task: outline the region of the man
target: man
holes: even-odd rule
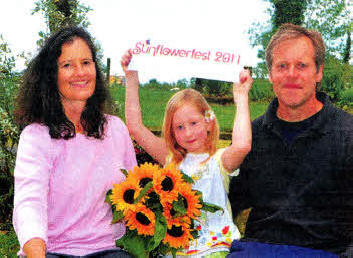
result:
[[[272,38],[266,50],[266,59],[270,80],[277,98],[270,104],[266,113],[253,122],[253,148],[240,167],[240,176],[232,178],[229,197],[231,201],[234,217],[243,209],[251,208],[242,242],[235,241],[232,247],[232,256],[237,257],[237,252],[249,248],[270,248],[278,258],[276,249],[286,247],[287,255],[291,255],[291,248],[296,247],[305,255],[310,254],[314,256],[327,257],[323,254],[347,254],[352,241],[353,221],[353,117],[330,104],[328,96],[318,90],[323,74],[325,47],[320,33],[291,24],[283,24]],[[253,250],[249,252],[250,256],[258,252]]]

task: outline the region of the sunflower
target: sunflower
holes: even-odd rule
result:
[[[159,166],[155,164],[156,165],[154,165],[150,163],[144,163],[143,165],[137,166],[134,167],[133,171],[131,171],[128,175],[127,179],[131,179],[136,180],[138,185],[141,189],[145,187],[147,183],[153,181],[153,175],[159,170]],[[149,192],[153,190],[152,187]]]
[[[153,183],[155,191],[160,197],[161,201],[161,203],[163,206],[167,203],[171,203],[178,198],[178,188],[180,188],[182,184],[183,184],[187,185],[183,182],[181,171],[177,170],[174,164],[170,164],[164,168],[159,170],[158,172],[153,175]]]
[[[113,186],[112,193],[110,196],[111,202],[116,206],[116,210],[119,211],[124,211],[124,212],[128,209],[134,209],[136,205],[135,206],[134,201],[139,194],[140,190],[140,188],[135,184],[129,180],[127,180],[119,184],[114,184]]]
[[[125,215],[125,218],[126,224],[129,228],[131,230],[137,229],[138,234],[141,235],[153,235],[155,231],[155,215],[152,210],[142,205],[138,205],[135,210],[128,210]]]
[[[179,224],[181,225],[174,225],[169,229],[167,229],[167,232],[165,238],[163,239],[163,243],[167,244],[171,247],[176,248],[182,248],[186,249],[189,245],[189,240],[192,240],[193,238],[191,234],[187,224],[183,223]]]
[[[180,225],[184,223],[191,224],[191,219],[187,216],[182,216],[176,217],[174,216],[176,212],[174,210],[172,206],[172,204],[167,203],[163,208],[163,214],[167,221],[167,228],[170,229],[171,229],[173,225]]]
[[[201,211],[202,205],[200,202],[200,196],[196,194],[196,191],[192,190],[192,186],[190,185],[186,185],[181,188],[177,189],[179,190],[179,195],[183,202],[186,209],[186,215],[191,218],[195,219],[201,215]]]

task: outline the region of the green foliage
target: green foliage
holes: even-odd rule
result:
[[[84,27],[88,27],[89,23],[86,15],[88,11],[92,10],[87,6],[80,4],[78,0],[38,0],[35,4],[35,8],[33,9],[32,14],[39,13],[43,13],[47,27],[47,31],[41,31],[39,34],[40,38],[37,42],[38,45],[41,46],[46,38],[51,34],[59,30],[64,27],[71,25],[76,25]]]
[[[270,83],[267,79],[256,79],[255,78],[254,83],[249,93],[250,100],[255,101],[268,101],[272,100],[275,96],[272,89],[272,85]]]
[[[346,63],[351,49],[351,44],[348,36],[352,31],[353,23],[351,17],[351,12],[349,8],[349,1],[341,0],[280,0],[263,0],[272,3],[271,7],[266,10],[271,18],[267,21],[262,23],[258,22],[253,23],[248,32],[250,36],[250,40],[253,47],[259,46],[258,57],[265,61],[265,49],[275,31],[282,23],[289,22],[296,24],[301,24],[305,27],[318,30],[322,35],[327,47],[327,53],[330,55],[342,56]],[[254,70],[254,73],[257,78],[265,78],[267,74],[265,62],[261,62]]]
[[[17,257],[17,252],[19,249],[19,244],[15,233],[12,228],[10,231],[6,232],[0,232],[0,257],[7,258],[13,258]]]
[[[52,34],[64,27],[71,25],[79,26],[85,28],[87,28],[90,24],[87,17],[87,13],[92,10],[89,6],[84,5],[79,2],[79,0],[38,0],[35,4],[35,8],[33,9],[32,14],[41,13],[43,14],[47,27],[45,31],[40,31],[39,34],[40,39],[36,42],[38,46],[42,46],[46,39]],[[101,45],[99,41],[95,39],[94,41],[97,52],[97,57],[99,65],[105,73],[107,68],[103,59],[103,51]]]
[[[352,108],[353,106],[353,87],[342,91],[340,94],[340,100],[338,104],[344,109]]]
[[[305,15],[305,19],[304,26],[310,28],[318,30],[321,33],[326,45],[327,49],[327,53],[331,55],[342,55],[346,46],[346,42],[345,37],[348,32],[351,33],[352,31],[352,19],[351,12],[348,6],[349,1],[345,0],[311,0],[306,11]]]
[[[352,79],[351,66],[343,63],[334,56],[327,56],[324,68],[324,72],[322,82],[322,90],[326,92],[330,97],[334,101],[338,101],[340,96],[340,92],[346,88],[350,87],[352,87]]]
[[[15,66],[15,57],[11,52],[11,50],[0,35],[0,222],[11,223],[13,203],[13,186],[14,180],[13,175],[16,153],[17,146],[19,138],[19,130],[15,123],[13,114],[14,106],[14,100],[17,92],[19,81],[19,76],[12,70]]]
[[[297,25],[301,25],[303,23],[304,19],[304,12],[306,9],[308,0],[268,0],[274,5],[275,9],[273,19],[273,23],[276,28],[278,28],[281,24],[288,23],[292,23]]]
[[[204,94],[215,96],[225,96],[231,94],[232,84],[232,83],[221,81],[207,79],[197,78],[190,86],[192,88],[197,90]]]
[[[303,24],[304,18],[304,14],[307,4],[308,0],[264,0],[271,3],[271,7],[266,10],[269,15],[272,18],[266,22],[254,22],[248,32],[250,36],[250,40],[253,47],[260,46],[260,48],[258,51],[258,57],[263,60],[265,60],[265,51],[266,47],[269,43],[272,36],[280,25],[284,23],[291,23],[299,25]],[[253,71],[259,78],[264,78],[267,73],[267,71],[265,63],[263,63]]]

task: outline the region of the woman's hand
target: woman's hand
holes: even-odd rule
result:
[[[27,258],[45,258],[46,254],[46,247],[45,243],[42,239],[38,238],[33,238],[24,244],[23,250],[25,253]]]

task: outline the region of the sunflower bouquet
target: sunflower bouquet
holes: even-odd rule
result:
[[[198,238],[198,228],[194,225],[194,221],[201,215],[201,210],[213,212],[223,209],[215,205],[209,203],[203,202],[201,192],[192,189],[193,180],[188,176],[176,168],[173,163],[161,169],[158,165],[153,165],[149,163],[145,163],[126,173],[126,181],[119,184],[115,184],[112,189],[108,191],[106,201],[112,205],[113,217],[112,223],[124,221],[126,224],[126,232],[124,236],[116,241],[116,245],[126,250],[131,254],[137,257],[156,257],[170,253],[175,257],[177,251],[188,247],[189,241]]]

